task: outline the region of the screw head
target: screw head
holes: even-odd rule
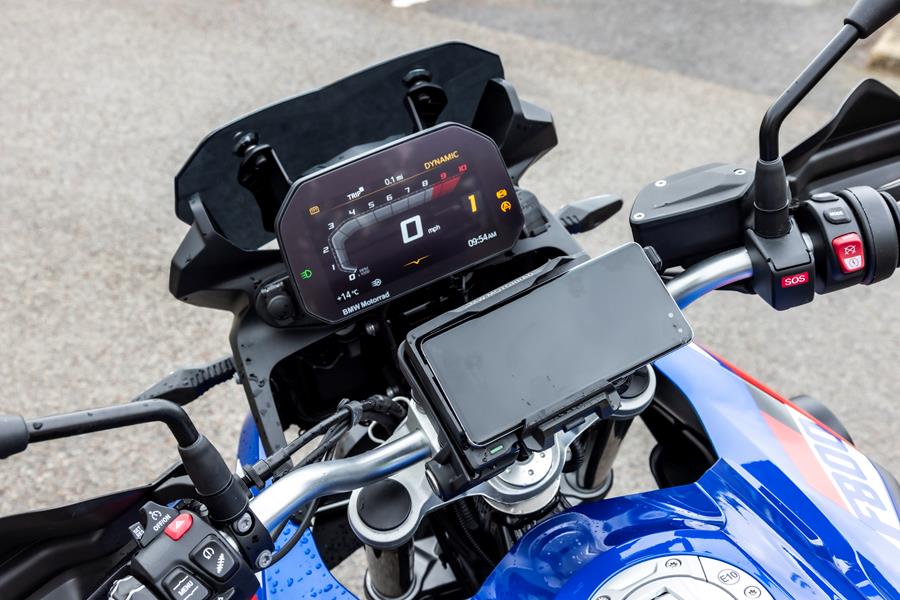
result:
[[[632,219],[635,221],[639,221],[644,219],[646,215],[642,212],[637,212],[632,215]]]
[[[745,169],[739,168],[732,171],[737,175],[744,175],[748,172]]]
[[[233,524],[234,529],[237,533],[242,535],[248,533],[252,529],[253,523],[252,517],[249,513],[245,513],[236,520]]]
[[[665,566],[668,568],[676,568],[681,566],[681,562],[679,559],[673,558],[666,561]]]
[[[667,185],[667,181],[663,179],[657,181],[653,184],[657,187],[663,187]]]
[[[259,555],[256,562],[259,569],[264,569],[271,565],[272,561],[272,552],[268,550],[263,550]]]

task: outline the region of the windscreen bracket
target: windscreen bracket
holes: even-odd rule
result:
[[[432,82],[432,75],[426,68],[416,68],[411,70],[404,76],[403,82],[409,88],[404,101],[417,132],[435,126],[439,117],[448,103],[448,98],[445,90],[439,85]]]
[[[237,179],[240,185],[252,193],[261,212],[262,224],[266,231],[273,232],[275,219],[292,183],[274,149],[268,144],[258,144],[258,137],[256,133],[236,132],[234,154],[242,159],[239,167]]]

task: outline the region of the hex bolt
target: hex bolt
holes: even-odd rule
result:
[[[256,562],[258,568],[263,569],[267,568],[272,562],[272,552],[268,550],[263,550],[259,555]]]
[[[248,533],[252,529],[253,523],[253,519],[249,512],[245,512],[242,516],[237,519],[233,524],[233,527],[236,532],[241,535]]]

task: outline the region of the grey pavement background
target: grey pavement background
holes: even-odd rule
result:
[[[38,415],[125,401],[178,365],[207,361],[227,353],[230,316],[177,303],[167,292],[168,262],[187,228],[173,216],[172,177],[208,130],[259,106],[328,82],[379,60],[441,41],[457,38],[498,52],[521,96],[553,111],[561,143],[522,180],[550,207],[603,191],[621,193],[628,203],[644,183],[713,160],[752,165],[758,123],[769,102],[836,29],[849,0],[647,0],[638,2],[441,0],[400,10],[383,1],[214,3],[122,0],[115,3],[0,0],[0,283],[0,412]],[[757,299],[722,292],[689,309],[697,340],[789,395],[805,392],[821,397],[844,419],[862,449],[894,472],[900,472],[897,354],[900,277],[874,287],[848,290],[787,313],[776,313]],[[147,481],[177,456],[164,429],[148,426],[44,445],[0,464],[0,514],[41,507]],[[865,72],[863,51],[856,51],[787,123],[785,148],[819,126]],[[246,405],[239,387],[224,384],[188,410],[222,451],[232,456]],[[639,427],[624,447],[616,491],[622,493],[650,486],[646,465],[649,437]],[[610,223],[582,239],[592,254],[630,240],[625,210]],[[343,567],[342,578],[358,577],[358,561]],[[883,76],[887,83],[900,90],[898,79]]]

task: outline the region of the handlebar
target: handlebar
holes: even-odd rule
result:
[[[275,531],[279,525],[310,501],[331,494],[351,491],[365,485],[382,479],[431,456],[431,446],[427,437],[423,432],[418,431],[384,444],[377,448],[356,456],[308,465],[295,470],[265,489],[250,502],[250,508],[263,525],[270,533]]]
[[[768,291],[766,300],[781,310],[796,304],[773,302],[773,288],[788,288],[808,284],[807,302],[812,299],[813,289],[818,293],[828,293],[857,283],[870,284],[886,279],[900,266],[900,203],[886,191],[877,192],[871,188],[852,188],[839,194],[820,194],[798,207],[798,220],[805,227],[792,232],[799,239],[792,250],[808,251],[811,260],[807,263],[795,262],[796,267],[789,266],[780,271],[772,270],[773,263],[791,263],[782,255],[766,255],[750,245],[720,253],[695,263],[666,283],[667,289],[682,309],[711,291],[751,278],[771,281],[768,290],[754,289],[757,293]],[[838,255],[839,249],[844,250],[849,240],[851,255],[860,257],[855,264],[845,262],[846,258]],[[754,274],[754,268],[762,270]]]
[[[731,250],[696,263],[677,276],[667,282],[666,287],[681,309],[710,292],[730,284],[750,278],[753,274],[753,267],[749,252],[744,248]]]

